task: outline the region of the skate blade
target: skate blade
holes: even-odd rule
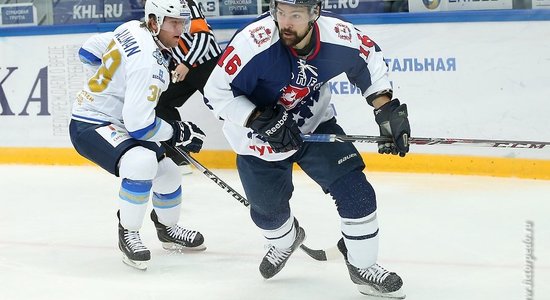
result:
[[[400,289],[396,291],[388,293],[382,293],[378,291],[372,287],[368,285],[357,285],[357,287],[360,293],[367,296],[376,297],[382,299],[405,299],[406,295],[403,293],[402,289]]]
[[[192,251],[202,251],[206,250],[206,246],[204,244],[194,247],[188,247],[175,243],[169,243],[163,242],[162,245],[163,249],[171,251],[183,252]]]
[[[146,261],[135,261],[128,258],[127,256],[123,255],[122,260],[125,264],[129,266],[143,271],[147,270],[147,266]]]

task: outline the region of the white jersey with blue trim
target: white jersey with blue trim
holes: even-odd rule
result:
[[[242,155],[252,155],[270,161],[283,160],[296,152],[274,153],[268,144],[250,129],[244,126],[255,107],[263,108],[277,104],[283,105],[299,126],[302,133],[311,133],[322,123],[334,117],[335,113],[330,105],[331,97],[328,81],[342,73],[346,74],[351,83],[358,87],[366,98],[382,90],[391,90],[387,67],[381,49],[368,37],[348,22],[333,14],[323,11],[312,28],[315,45],[313,51],[307,57],[299,57],[295,50],[284,45],[280,40],[277,26],[268,13],[262,15],[234,35],[205,86],[205,103],[212,109],[215,116],[224,120],[223,131],[234,151]]]
[[[114,32],[105,32],[101,33],[95,34],[86,40],[78,52],[79,58],[83,64],[85,68],[94,74],[101,65],[102,61],[101,59],[113,38]]]
[[[97,70],[77,96],[72,108],[72,119],[95,124],[110,123],[124,127],[133,138],[141,140],[154,141],[162,141],[170,139],[173,133],[172,127],[164,121],[156,117],[154,109],[161,93],[167,89],[169,82],[168,61],[163,55],[148,29],[142,26],[139,21],[131,21],[121,25],[113,32],[110,40],[99,37],[96,48],[87,48],[97,50],[94,56],[101,57],[101,63]],[[102,52],[101,50],[107,40],[108,42],[106,49]]]

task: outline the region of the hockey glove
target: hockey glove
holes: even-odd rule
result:
[[[383,136],[392,138],[392,142],[382,142],[378,143],[379,153],[391,154],[395,155],[399,154],[399,156],[404,157],[409,150],[410,124],[409,125],[407,108],[406,104],[400,104],[399,99],[395,99],[374,110],[375,119],[380,128],[380,135]]]
[[[300,130],[297,124],[287,112],[283,106],[279,105],[275,105],[274,107],[268,107],[251,121],[249,123],[249,127],[266,140],[272,148],[274,152],[278,153],[282,152],[286,152],[299,149],[303,143],[303,141],[300,135]]]
[[[168,142],[174,146],[180,147],[184,149],[185,151],[198,153],[202,149],[203,141],[206,136],[202,130],[197,126],[193,123],[188,121],[179,121],[176,120],[167,122],[172,126],[173,130],[173,136]]]

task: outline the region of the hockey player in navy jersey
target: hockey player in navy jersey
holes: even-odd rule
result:
[[[259,267],[261,275],[268,280],[282,269],[291,255],[305,240],[305,232],[292,213],[289,203],[293,191],[292,167],[295,162],[334,199],[341,221],[342,238],[337,245],[344,256],[351,279],[363,294],[403,299],[402,280],[396,273],[388,271],[377,263],[379,230],[377,220],[375,191],[362,172],[365,166],[360,154],[351,143],[303,143],[300,133],[326,133],[345,134],[337,122],[330,101],[329,80],[342,73],[361,90],[368,103],[374,107],[374,117],[380,128],[381,135],[392,137],[393,142],[379,144],[379,152],[404,156],[409,150],[408,138],[410,131],[406,105],[392,98],[392,91],[388,76],[388,70],[378,45],[350,23],[335,15],[320,10],[320,0],[271,0],[270,11],[236,33],[226,48],[205,87],[205,102],[213,111],[215,116],[224,120],[223,130],[228,141],[237,154],[238,171],[247,197],[251,205],[251,219],[261,230],[269,245],[268,250]]]
[[[155,107],[161,94],[169,84],[168,60],[163,51],[177,45],[179,38],[190,19],[189,9],[178,0],[147,0],[145,7],[145,22],[133,21],[122,24],[111,34],[102,35],[102,40],[108,42],[106,50],[102,52],[101,64],[78,95],[73,106],[70,127],[70,137],[75,148],[80,154],[114,175],[123,178],[117,199],[119,207],[118,218],[119,247],[123,254],[123,261],[136,268],[145,269],[151,253],[142,242],[139,233],[147,208],[147,204],[152,193],[153,209],[150,216],[157,231],[157,235],[165,249],[176,249],[205,250],[204,239],[201,233],[178,226],[181,204],[181,175],[176,164],[165,156],[165,151],[158,142],[165,141],[173,145],[185,147],[187,151],[197,152],[201,149],[205,135],[194,123],[177,120],[164,121],[155,115]],[[96,46],[100,49],[106,48],[100,41]]]

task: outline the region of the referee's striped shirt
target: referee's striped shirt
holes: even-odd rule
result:
[[[191,11],[191,23],[189,32],[184,32],[180,37],[177,47],[173,48],[173,56],[178,65],[182,63],[186,65],[190,68],[203,63],[219,56],[222,51],[217,42],[210,26],[194,0],[186,0]]]

